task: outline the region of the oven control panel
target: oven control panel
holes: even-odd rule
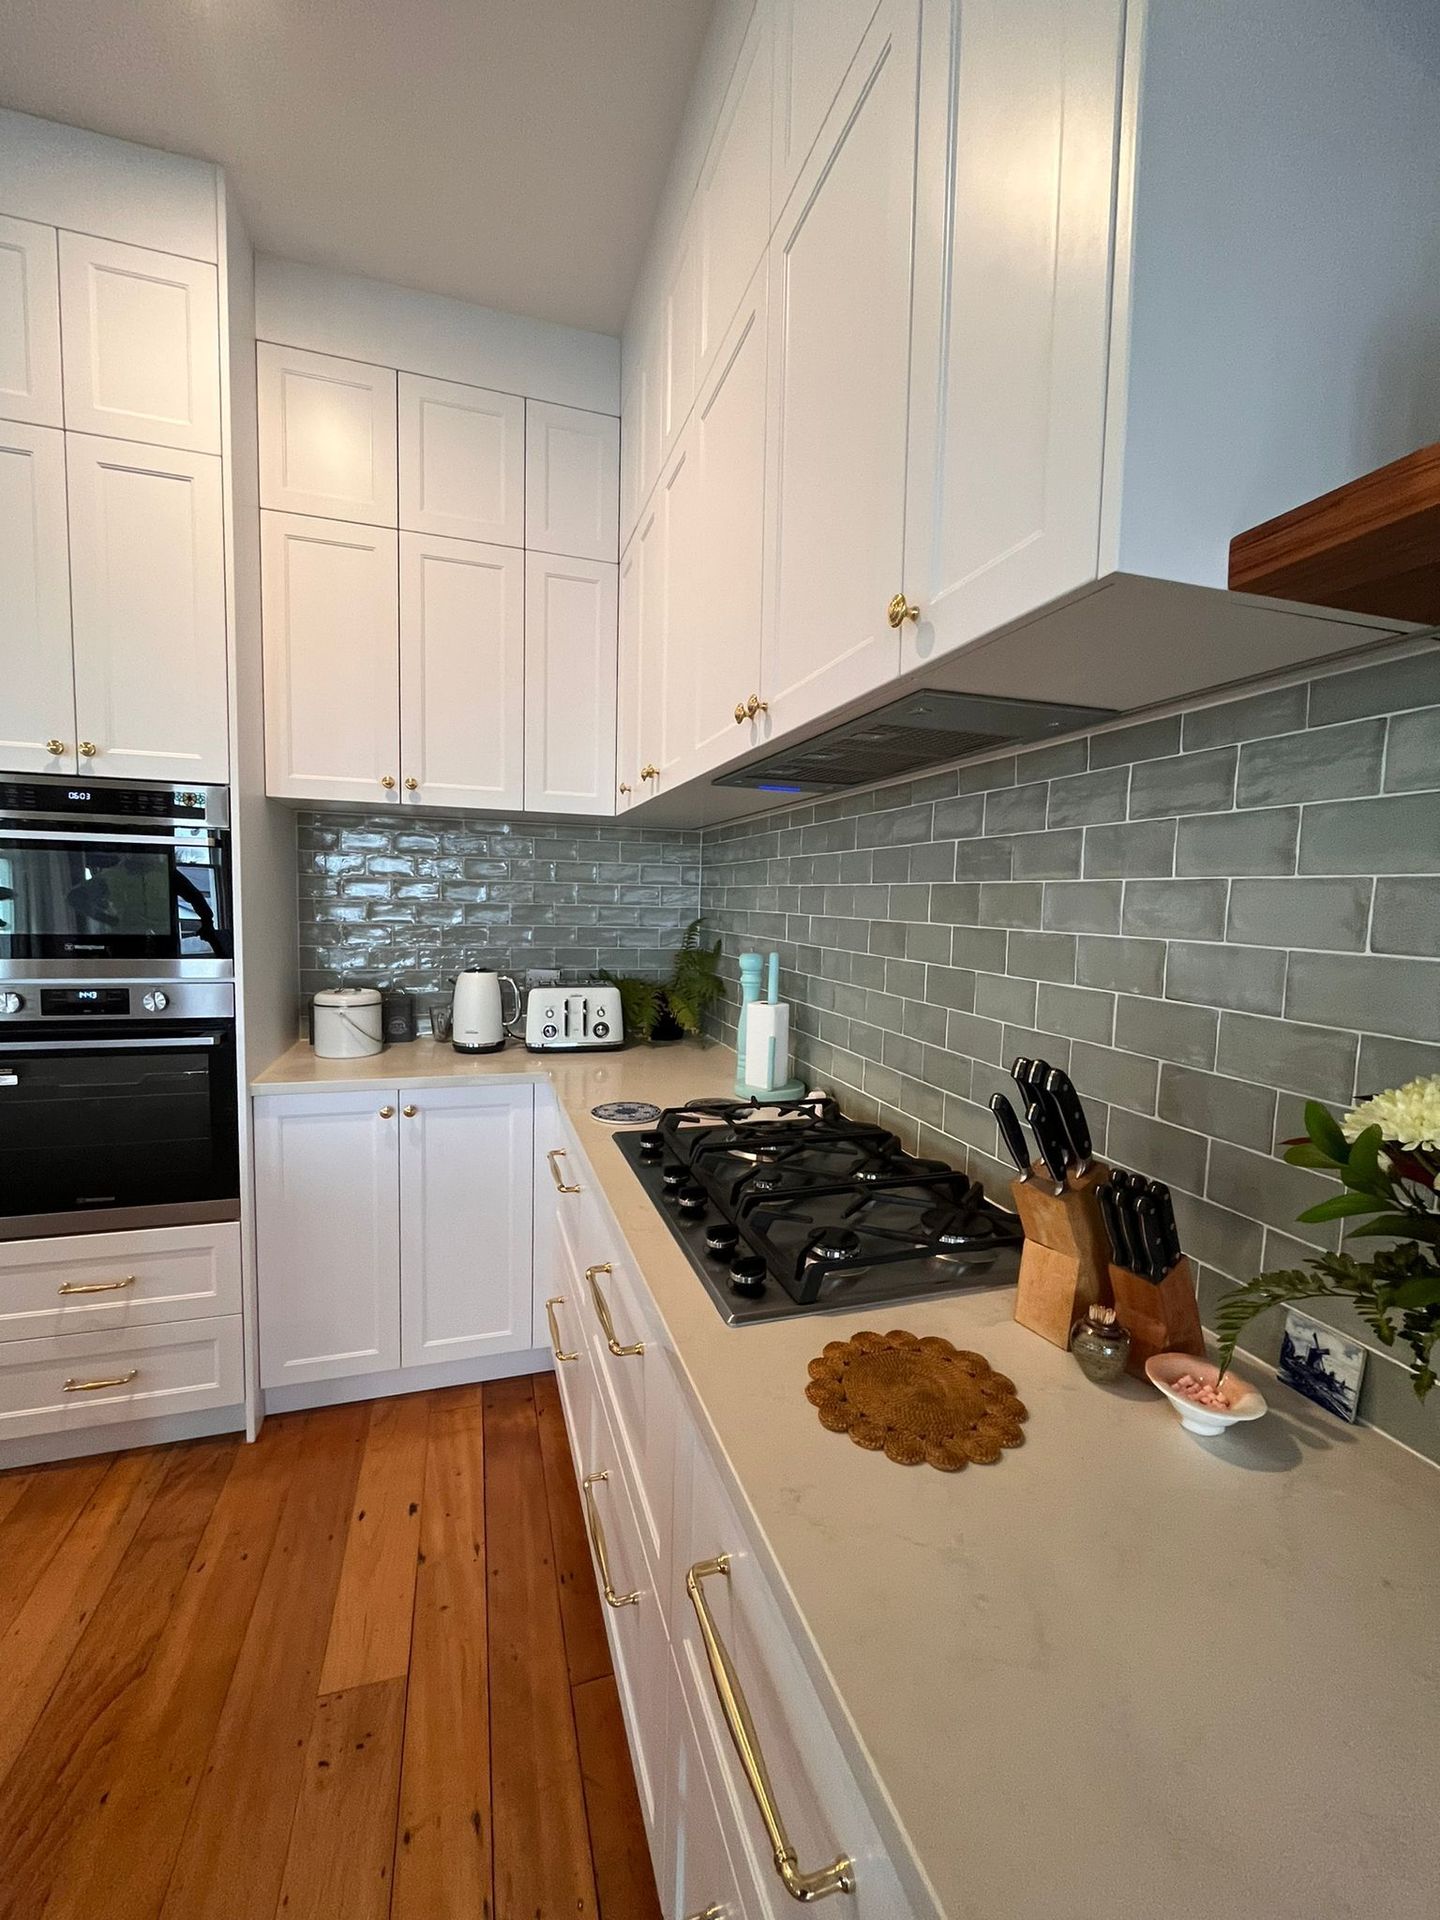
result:
[[[32,1022],[56,1019],[71,1021],[89,1018],[116,1020],[228,1019],[234,1015],[234,989],[230,983],[167,981],[163,988],[151,982],[63,984],[37,980],[9,983],[0,988],[0,1028],[15,1021]]]

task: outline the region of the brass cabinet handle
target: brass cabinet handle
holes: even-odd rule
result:
[[[409,792],[414,792],[418,790],[420,784],[418,780],[413,777],[407,776],[404,781],[405,790]]]
[[[561,1336],[559,1331],[555,1308],[566,1303],[561,1295],[546,1300],[545,1305],[553,1354],[556,1362],[572,1362],[580,1357],[579,1353],[563,1351],[561,1345]]]
[[[128,1384],[138,1377],[139,1368],[133,1368],[123,1374],[90,1380],[66,1379],[62,1390],[67,1393],[78,1392],[89,1392],[124,1386]]]
[[[734,709],[734,719],[737,725],[743,724],[748,716],[747,706],[745,702],[738,702]]]
[[[602,1588],[607,1605],[615,1609],[637,1604],[642,1596],[637,1590],[621,1595],[615,1591],[610,1572],[605,1537],[595,1504],[592,1488],[598,1483],[609,1482],[609,1471],[602,1470],[585,1476],[582,1481],[589,1532],[600,1572]]]
[[[745,715],[751,720],[755,719],[760,713],[768,712],[768,702],[762,701],[757,694],[752,693],[745,705]]]
[[[566,1149],[553,1149],[547,1151],[546,1158],[556,1191],[563,1194],[579,1193],[582,1189],[578,1184],[570,1184],[566,1182],[563,1171],[556,1163],[566,1157]]]
[[[598,1274],[612,1274],[613,1268],[609,1262],[587,1267],[585,1276],[590,1288],[596,1314],[610,1352],[617,1357],[632,1357],[642,1355],[645,1350],[644,1343],[623,1344],[618,1340],[609,1306],[599,1286]]]
[[[407,1104],[402,1108],[402,1112],[405,1117],[415,1117],[419,1110],[415,1104]]]
[[[396,784],[395,777],[387,775],[380,778],[379,784],[387,791],[395,789]]]
[[[640,770],[640,778],[643,780],[650,780],[658,777],[660,769],[652,763],[649,763]]]
[[[58,756],[66,752],[66,742],[57,738],[50,738],[46,744],[46,752],[52,756]]]
[[[896,594],[889,603],[887,610],[888,623],[893,629],[898,629],[907,621],[918,622],[921,616],[920,607],[907,601],[906,595],[902,592]]]
[[[123,1290],[136,1284],[136,1276],[132,1274],[118,1279],[104,1282],[90,1283],[64,1282],[56,1289],[60,1295],[90,1295]]]
[[[88,741],[80,741],[79,746],[79,752],[82,757],[89,758],[95,757],[99,750],[95,743]]]
[[[778,1807],[754,1723],[734,1665],[718,1633],[701,1585],[706,1579],[730,1576],[730,1556],[723,1555],[691,1565],[684,1583],[696,1615],[714,1687],[730,1735],[771,1844],[775,1868],[788,1894],[800,1903],[809,1903],[838,1892],[855,1893],[853,1862],[843,1854],[828,1866],[806,1873],[799,1869],[797,1857]]]
[[[395,1110],[393,1106],[386,1105],[381,1107],[378,1111],[380,1117],[387,1120],[394,1116]]]
[[[618,789],[619,793],[623,795],[631,793],[632,789],[629,783],[620,782]]]
[[[710,1905],[692,1915],[686,1916],[686,1920],[724,1920],[723,1909],[719,1903],[711,1903]]]

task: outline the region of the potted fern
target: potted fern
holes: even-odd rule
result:
[[[1440,1339],[1440,1076],[1418,1079],[1364,1101],[1338,1121],[1317,1101],[1305,1106],[1306,1136],[1287,1143],[1286,1162],[1339,1175],[1342,1190],[1298,1215],[1300,1222],[1365,1221],[1348,1229],[1348,1241],[1377,1236],[1393,1243],[1362,1260],[1347,1250],[1318,1253],[1304,1268],[1265,1273],[1222,1298],[1217,1313],[1221,1373],[1229,1366],[1242,1331],[1258,1315],[1274,1307],[1307,1299],[1345,1298],[1384,1347],[1405,1346],[1415,1393],[1423,1401],[1435,1384],[1434,1350]]]
[[[686,927],[668,980],[659,982],[602,972],[602,978],[619,989],[626,1035],[655,1042],[671,1041],[701,1034],[706,1013],[726,994],[718,972],[721,944],[718,938],[712,946],[702,945],[700,938],[701,919],[697,918]]]

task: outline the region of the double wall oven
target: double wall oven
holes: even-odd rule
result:
[[[0,782],[0,1239],[238,1218],[238,1107],[228,794],[225,788],[107,783],[40,776]]]

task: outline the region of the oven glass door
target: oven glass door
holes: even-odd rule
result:
[[[206,826],[153,829],[112,826],[89,829],[3,826],[0,830],[0,960],[60,960],[84,964],[100,959],[230,961],[233,957],[226,833]]]
[[[233,1022],[170,1022],[163,1033],[127,1024],[123,1033],[65,1022],[40,1037],[29,1023],[0,1034],[0,1239],[238,1217],[238,1103]]]

